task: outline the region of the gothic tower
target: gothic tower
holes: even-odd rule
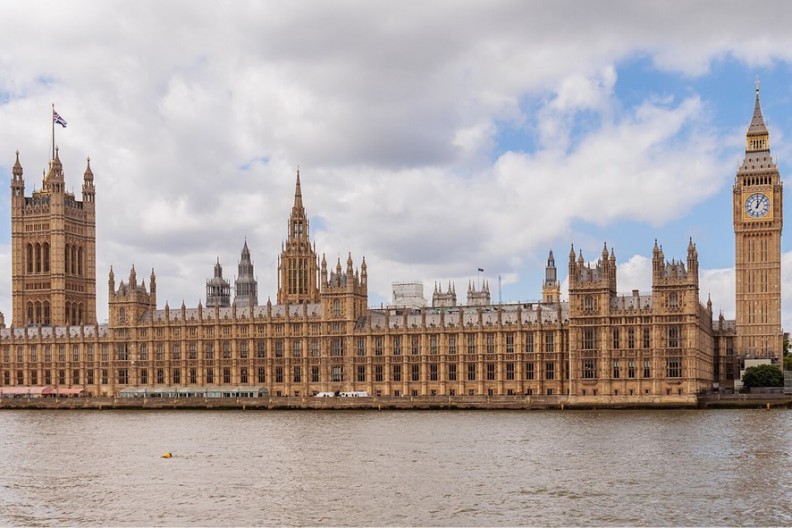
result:
[[[31,325],[79,325],[96,323],[96,236],[94,179],[89,160],[84,175],[81,201],[76,200],[74,194],[66,191],[62,165],[56,148],[40,190],[34,190],[30,197],[25,196],[25,184],[18,151],[12,171],[11,195],[12,239],[12,272],[13,326],[20,327]]]
[[[576,260],[573,246],[569,254],[569,295],[570,309],[574,311],[582,311],[588,313],[607,314],[609,304],[611,299],[616,296],[617,289],[616,276],[617,267],[615,254],[613,250],[608,251],[607,244],[604,243],[601,257],[593,268],[584,259],[581,250]]]
[[[288,235],[278,262],[278,291],[277,300],[278,304],[288,304],[308,302],[312,303],[319,302],[319,282],[318,259],[309,239],[309,224],[302,201],[299,169],[297,175],[294,203],[288,223]]]
[[[546,274],[542,289],[543,301],[545,303],[556,303],[560,302],[560,284],[557,279],[557,271],[552,250],[549,253],[546,269]]]
[[[339,257],[334,271],[330,269],[329,274],[326,259],[323,255],[321,270],[321,300],[324,312],[329,319],[344,320],[351,325],[366,312],[368,300],[367,291],[367,265],[364,256],[359,269],[354,269],[351,253],[347,257],[345,272]],[[347,331],[352,332],[352,326],[348,326]]]
[[[121,281],[116,290],[115,283],[115,276],[112,266],[108,278],[108,300],[110,325],[117,327],[135,326],[144,319],[145,315],[153,312],[156,308],[156,278],[153,268],[150,277],[150,290],[146,289],[145,280],[138,284],[134,264],[130,271],[128,282]]]
[[[686,308],[689,312],[699,305],[699,269],[697,249],[691,238],[687,250],[687,265],[681,260],[666,261],[662,249],[655,240],[652,256],[652,292],[654,307],[657,313],[682,313]]]
[[[449,281],[447,290],[443,292],[441,285],[435,284],[432,299],[432,307],[453,307],[457,306],[457,299],[455,291],[455,286]]]
[[[219,257],[214,267],[214,271],[213,278],[206,281],[206,307],[226,307],[230,306],[230,284],[222,275],[222,267],[219,262]]]
[[[609,376],[608,349],[611,342],[609,332],[611,309],[611,301],[616,297],[617,287],[617,267],[615,253],[612,248],[610,252],[604,243],[601,256],[594,266],[586,262],[581,250],[576,258],[574,247],[570,249],[568,262],[569,276],[569,355],[571,370],[571,380],[570,389],[574,395],[579,388],[576,380],[605,378]]]
[[[258,305],[257,290],[257,281],[255,278],[253,265],[247,243],[245,240],[241,254],[241,258],[238,265],[238,276],[235,282],[235,293],[234,302],[238,308],[247,307],[253,307]]]
[[[491,297],[488,282],[486,279],[478,286],[473,281],[469,281],[466,302],[468,306],[486,306],[491,305]]]
[[[781,325],[781,237],[783,217],[782,208],[782,184],[777,166],[771,157],[768,130],[765,125],[760,107],[759,84],[757,79],[754,113],[746,135],[746,149],[744,161],[738,170],[733,188],[733,219],[735,235],[736,309],[736,330],[737,334],[736,353],[742,358],[768,358],[780,363],[783,352],[783,337]]]

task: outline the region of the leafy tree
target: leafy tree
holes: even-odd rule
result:
[[[743,385],[746,387],[782,387],[784,383],[784,379],[782,371],[776,366],[767,364],[746,368],[742,378]]]
[[[789,334],[785,332],[783,342],[783,360],[784,370],[792,370],[792,344],[790,341]]]

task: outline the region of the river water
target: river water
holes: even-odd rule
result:
[[[792,525],[792,412],[785,410],[720,410],[716,411],[252,411],[0,411],[0,525],[186,526],[295,525],[397,526],[720,525]],[[162,459],[164,451],[172,451],[173,459]]]

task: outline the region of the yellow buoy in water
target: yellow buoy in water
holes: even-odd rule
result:
[[[172,456],[173,456],[171,452],[166,452],[162,454],[162,458],[172,458]]]

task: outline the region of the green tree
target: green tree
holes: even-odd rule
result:
[[[747,368],[742,377],[743,386],[747,387],[782,387],[784,382],[783,372],[777,366],[766,364]]]

